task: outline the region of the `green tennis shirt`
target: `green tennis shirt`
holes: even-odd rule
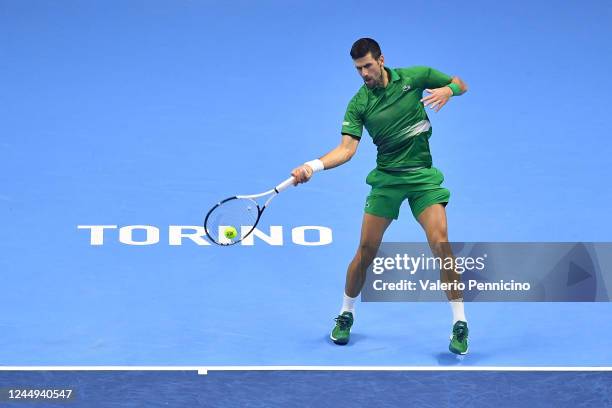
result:
[[[413,66],[415,67],[391,69],[385,67],[390,79],[387,87],[370,89],[364,84],[350,101],[343,120],[341,133],[357,138],[361,138],[364,125],[377,148],[377,167],[382,170],[395,171],[409,170],[416,167],[428,167],[433,165],[429,147],[429,138],[433,130],[421,100],[424,89],[442,87],[451,83],[452,77],[429,67]]]

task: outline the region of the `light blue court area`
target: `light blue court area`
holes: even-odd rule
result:
[[[357,246],[364,202],[369,190],[364,178],[375,165],[375,148],[366,134],[351,163],[316,175],[310,183],[281,193],[266,211],[260,230],[276,237],[273,244],[257,236],[252,245],[221,248],[179,235],[197,232],[208,209],[223,197],[265,191],[286,178],[293,167],[324,154],[338,143],[345,106],[361,84],[348,54],[352,41],[367,35],[380,41],[389,67],[428,65],[466,80],[471,90],[429,117],[433,125],[432,154],[452,195],[448,210],[450,239],[458,242],[611,241],[611,146],[608,101],[612,91],[609,45],[612,11],[606,2],[567,4],[541,2],[473,3],[458,8],[454,2],[392,2],[369,12],[369,4],[314,2],[242,2],[222,5],[209,2],[119,1],[0,1],[0,291],[0,364],[7,366],[40,365],[247,365],[612,366],[612,303],[482,303],[465,305],[471,331],[470,354],[459,361],[447,352],[452,313],[447,303],[358,303],[352,342],[346,347],[333,346],[327,338],[340,307],[346,268]],[[423,235],[406,205],[384,239],[396,242],[424,241]],[[99,245],[91,245],[91,230],[80,226],[106,226]],[[141,227],[129,234],[130,226],[149,226],[151,245],[137,245],[148,239]],[[332,241],[316,246],[321,230],[330,231]]]

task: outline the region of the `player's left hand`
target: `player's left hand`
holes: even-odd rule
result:
[[[424,107],[429,107],[437,112],[446,104],[452,95],[453,91],[447,86],[439,88],[431,89],[426,89],[424,90],[430,94],[421,99],[421,101],[424,105]]]

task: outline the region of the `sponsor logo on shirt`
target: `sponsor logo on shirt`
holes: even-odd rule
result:
[[[402,92],[406,92],[410,90],[411,88],[411,86],[409,85],[404,85],[402,89]]]
[[[343,126],[346,126],[350,125],[350,122],[344,121],[342,123]]]

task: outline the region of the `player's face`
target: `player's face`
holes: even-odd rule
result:
[[[383,85],[384,59],[382,54],[378,59],[374,59],[370,52],[366,56],[354,60],[354,65],[367,87],[371,89]]]

